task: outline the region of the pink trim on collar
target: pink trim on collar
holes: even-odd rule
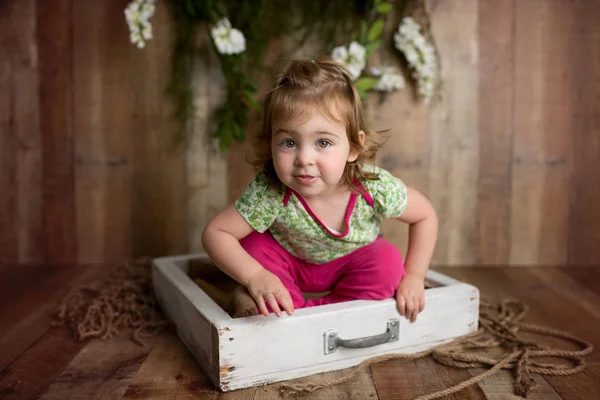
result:
[[[286,191],[283,200],[284,207],[286,207],[289,201],[292,194],[292,192],[290,188],[288,187],[286,187]]]
[[[352,192],[346,209],[345,219],[345,229],[342,233],[338,234],[333,232],[316,216],[303,197],[298,193],[290,189],[299,200],[305,209],[313,219],[319,223],[329,234],[335,237],[340,238],[344,237],[349,234],[350,222],[350,218],[356,202],[357,197],[356,193]]]
[[[361,193],[361,194],[367,203],[372,207],[374,207],[374,201],[373,199],[366,189],[359,180],[355,177],[353,181],[356,186],[360,189]]]

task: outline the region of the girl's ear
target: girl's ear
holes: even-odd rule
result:
[[[353,162],[357,159],[359,155],[359,151],[355,149],[351,148],[348,158],[348,162]],[[362,129],[358,132],[359,140],[361,145],[364,145],[365,137],[365,133]]]

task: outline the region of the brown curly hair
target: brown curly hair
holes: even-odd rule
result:
[[[301,117],[308,105],[316,106],[329,119],[336,122],[345,123],[350,148],[358,153],[357,159],[346,164],[342,178],[343,184],[354,193],[360,191],[353,182],[356,177],[361,181],[378,179],[377,174],[363,170],[364,161],[373,160],[381,144],[375,140],[377,133],[366,128],[362,104],[357,91],[345,68],[340,64],[327,57],[323,57],[313,60],[294,60],[277,76],[264,101],[263,118],[263,126],[255,138],[256,159],[251,161],[258,172],[263,172],[274,186],[282,185],[275,171],[271,149],[271,143],[274,125],[281,121]],[[364,143],[361,143],[359,133],[362,129],[365,133]]]

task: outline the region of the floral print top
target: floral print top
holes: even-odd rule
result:
[[[363,195],[352,194],[346,211],[346,226],[344,232],[338,233],[326,227],[312,212],[302,197],[286,187],[274,188],[263,174],[258,174],[248,185],[241,197],[235,201],[235,207],[245,220],[257,231],[262,233],[268,229],[278,243],[297,258],[313,264],[322,264],[344,256],[359,248],[372,243],[379,235],[381,218],[398,218],[407,206],[407,188],[405,184],[385,170],[375,166],[365,166],[365,170],[369,170],[378,174],[380,180],[366,180],[361,183],[366,191]]]

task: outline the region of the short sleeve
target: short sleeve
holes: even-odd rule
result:
[[[367,183],[367,190],[373,199],[374,203],[374,209],[377,215],[389,219],[399,217],[405,209],[407,204],[407,188],[405,184],[386,170],[376,167],[372,167],[372,171],[378,174],[380,180],[372,180]]]
[[[262,233],[266,231],[280,214],[283,207],[283,201],[284,191],[273,188],[264,174],[258,174],[247,186],[243,194],[235,201],[234,205],[237,210],[248,223],[257,231]]]

